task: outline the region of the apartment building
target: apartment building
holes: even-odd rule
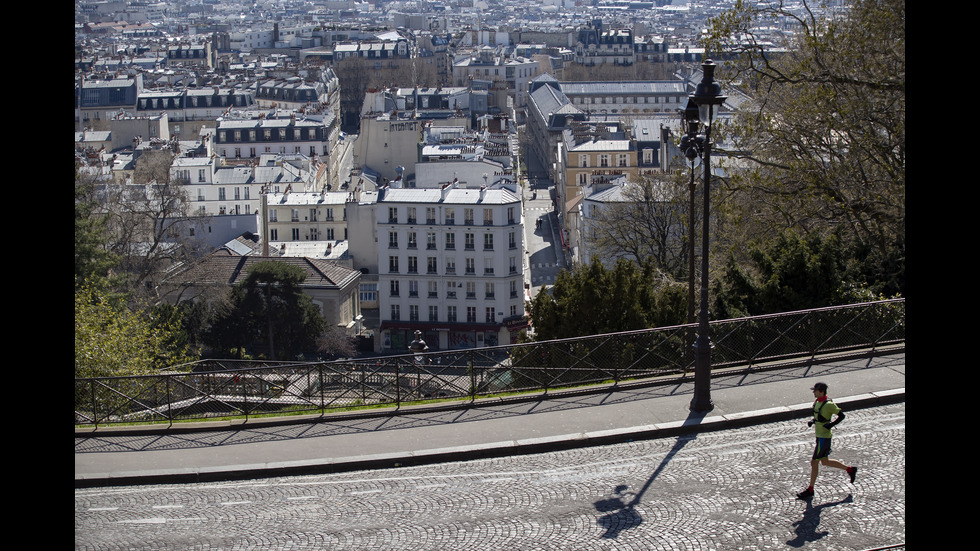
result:
[[[266,200],[267,215],[266,220],[268,225],[267,238],[270,243],[308,241],[332,241],[347,240],[348,236],[346,203],[349,195],[346,191],[337,191],[305,192],[288,190],[282,193],[268,193]]]
[[[417,329],[430,348],[434,350],[462,349],[513,343],[519,331],[525,328],[523,256],[524,252],[522,202],[510,189],[460,189],[454,183],[439,188],[414,189],[384,188],[379,190],[376,204],[378,261],[378,300],[380,315],[380,335],[375,344],[379,351],[406,351]]]
[[[467,86],[474,81],[485,81],[490,83],[489,89],[491,94],[490,105],[502,112],[508,112],[508,98],[513,99],[513,106],[522,107],[527,103],[529,82],[540,73],[540,64],[537,60],[521,57],[504,55],[491,47],[484,47],[472,54],[458,56],[452,67],[452,79],[455,86]]]

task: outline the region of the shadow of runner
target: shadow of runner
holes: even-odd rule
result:
[[[648,479],[640,491],[634,494],[627,491],[628,486],[624,485],[617,486],[614,490],[614,497],[596,501],[594,505],[598,512],[607,513],[598,519],[597,523],[606,530],[601,538],[616,539],[622,531],[639,526],[644,520],[635,509],[644,494],[673,457],[690,441],[696,438],[696,434],[679,436],[674,445]],[[691,411],[684,425],[697,424],[704,418],[705,413]]]
[[[813,507],[809,499],[807,503],[803,518],[792,524],[795,528],[796,536],[793,540],[787,541],[787,545],[794,547],[802,547],[806,544],[819,540],[830,533],[826,531],[818,532],[817,528],[819,524],[821,511],[826,508],[853,502],[852,494],[848,494],[845,498],[839,501],[826,503]]]

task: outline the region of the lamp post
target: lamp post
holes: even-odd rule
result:
[[[688,277],[689,288],[688,307],[688,323],[694,323],[695,319],[695,248],[694,231],[696,220],[695,205],[696,195],[695,164],[697,160],[703,153],[703,136],[699,136],[700,119],[697,105],[690,97],[683,114],[686,127],[686,133],[681,140],[681,149],[691,164],[689,188],[689,224],[688,253],[689,258]]]
[[[721,87],[714,79],[715,64],[709,59],[702,64],[703,76],[691,99],[698,107],[699,113],[698,117],[704,129],[702,158],[704,170],[704,190],[703,205],[700,301],[698,336],[694,346],[695,352],[695,379],[694,396],[689,409],[698,412],[706,412],[713,409],[710,394],[711,345],[709,330],[708,292],[708,270],[709,230],[711,130],[717,108],[728,98],[722,94]]]
[[[683,114],[686,127],[686,134],[682,137],[680,146],[686,158],[690,161],[689,204],[688,266],[688,311],[687,324],[694,324],[696,319],[695,310],[695,243],[694,234],[696,223],[696,179],[695,168],[697,159],[703,154],[703,137],[699,133],[700,126],[699,111],[696,103],[690,97]],[[689,362],[693,363],[694,342],[696,334],[696,329],[692,328],[687,331],[687,346]]]

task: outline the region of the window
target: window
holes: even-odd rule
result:
[[[447,306],[447,321],[452,322],[457,322],[457,306]]]
[[[391,319],[394,320],[400,320],[400,305],[395,304],[391,304]]]
[[[417,239],[416,232],[413,231],[408,233],[408,242],[407,247],[410,249],[417,249]]]
[[[485,282],[485,299],[493,299],[495,296],[495,284],[491,282]]]
[[[409,296],[414,298],[419,296],[419,285],[417,280],[409,280]]]
[[[277,241],[278,239],[278,235],[277,230],[276,228],[272,228],[271,230],[270,228],[270,240],[273,241]]]
[[[476,322],[476,307],[467,307],[467,322]]]
[[[218,190],[218,200],[221,201],[227,200],[226,199],[225,187],[219,187]]]
[[[446,208],[445,213],[446,218],[444,222],[448,225],[453,225],[455,221],[454,208]]]
[[[493,234],[489,233],[484,234],[484,250],[489,251],[493,251]]]
[[[456,293],[457,285],[455,281],[449,280],[451,281],[447,281],[447,285],[446,298],[456,298]]]
[[[398,211],[397,207],[389,207],[388,212],[389,213],[388,218],[389,223],[398,223]]]
[[[476,299],[476,286],[475,282],[466,282],[466,299]]]
[[[508,243],[509,249],[515,249],[517,248],[516,243],[516,236],[515,232],[510,232],[508,236]]]
[[[409,321],[419,321],[419,309],[418,305],[409,305]]]
[[[518,296],[518,287],[517,280],[511,280],[510,283],[510,297],[513,298],[517,298]]]
[[[408,256],[408,273],[418,273],[418,261],[416,256]]]
[[[514,207],[508,207],[507,209],[508,221],[509,224],[516,224],[515,211]]]
[[[408,223],[411,224],[416,223],[416,208],[414,207],[409,207],[408,210]]]
[[[436,257],[427,257],[427,274],[437,274],[437,261]]]
[[[510,257],[509,260],[509,273],[512,274],[516,274],[517,272],[517,266],[516,257]]]
[[[455,258],[450,257],[445,259],[445,273],[448,275],[452,275],[456,273],[455,262]]]
[[[297,209],[291,209],[291,221],[294,222],[298,222],[299,220],[299,210]]]
[[[445,248],[448,250],[455,250],[455,233],[447,233],[445,237]]]
[[[486,310],[486,322],[489,323],[494,323],[495,321],[495,309],[492,307],[487,307]]]
[[[475,259],[471,258],[466,258],[465,263],[465,274],[475,274]]]
[[[399,273],[399,258],[396,256],[389,256],[389,272],[394,273]]]
[[[469,208],[464,208],[464,225],[473,225],[474,221],[474,213],[473,209]]]
[[[377,301],[378,295],[378,287],[376,283],[363,283],[360,285],[359,300],[363,302],[372,302]]]
[[[464,246],[465,250],[475,250],[475,238],[473,233],[466,233],[464,237],[465,238],[465,242]]]
[[[269,211],[270,215],[270,221],[273,222],[278,222],[277,210],[276,209],[272,209]]]
[[[397,232],[391,231],[389,234],[389,242],[388,246],[393,249],[398,247],[398,236]]]
[[[629,167],[629,161],[628,154],[622,153],[617,155],[617,167]]]
[[[389,297],[398,297],[400,294],[400,287],[399,280],[391,280],[390,283]]]
[[[318,218],[318,211],[315,209],[310,209],[309,216],[309,220],[313,222],[316,222]],[[237,193],[237,188],[236,190],[236,195]]]
[[[484,225],[493,225],[493,209],[485,208],[483,211],[483,219]]]
[[[428,298],[438,298],[438,282],[433,280],[428,282]]]
[[[426,223],[431,225],[436,223],[436,209],[433,207],[426,207]]]
[[[429,308],[429,315],[428,319],[430,322],[434,322],[438,321],[438,306],[430,305]]]
[[[427,232],[426,236],[427,240],[426,246],[427,250],[434,250],[437,248],[436,241],[436,234],[432,232]]]
[[[292,231],[292,240],[294,241],[298,241],[299,239],[299,228],[293,228]]]
[[[484,267],[484,275],[491,275],[494,273],[493,260],[492,258],[485,258]]]

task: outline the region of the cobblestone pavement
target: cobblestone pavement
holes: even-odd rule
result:
[[[794,498],[807,483],[813,432],[801,421],[780,422],[732,430],[543,454],[375,471],[220,483],[81,489],[75,491],[75,549],[330,550],[768,550],[772,549],[857,550],[901,544],[905,541],[905,403],[849,412],[846,421],[835,429],[834,458],[860,466],[857,482],[851,485],[842,471],[822,469],[814,499],[808,503]]]

